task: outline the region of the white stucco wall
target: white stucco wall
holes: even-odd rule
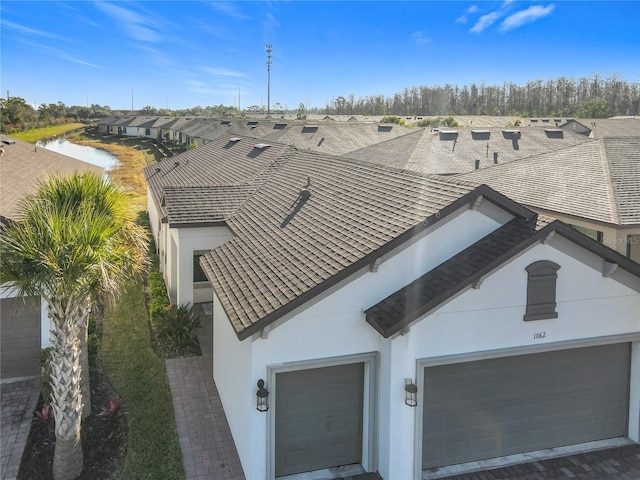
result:
[[[253,468],[252,455],[256,448],[253,444],[255,440],[252,434],[252,424],[256,421],[255,417],[262,415],[256,409],[256,402],[257,380],[264,377],[254,378],[251,367],[252,357],[251,340],[240,342],[234,332],[222,308],[218,298],[214,295],[213,299],[214,313],[213,338],[213,350],[214,354],[213,369],[214,378],[244,471],[246,479],[256,478]]]
[[[168,279],[171,302],[178,304],[194,304],[193,257],[195,251],[211,250],[232,239],[233,235],[227,227],[216,227],[168,228],[169,234],[172,246],[169,250],[169,257],[167,263],[172,266],[169,275],[165,275],[165,279]],[[213,292],[210,287],[199,288],[197,301],[204,301],[212,298]]]
[[[408,335],[393,339],[393,355],[403,359],[392,366],[391,377],[401,377],[410,369],[421,393],[423,378],[422,369],[418,367],[417,361],[432,361],[438,363],[448,363],[464,359],[466,354],[475,354],[475,358],[515,355],[529,350],[542,351],[598,343],[607,343],[606,339],[640,334],[640,281],[636,281],[637,291],[620,283],[614,278],[604,277],[600,271],[555,248],[579,250],[579,257],[591,259],[594,266],[602,264],[602,260],[560,238],[547,245],[539,244],[513,259],[486,279],[478,290],[471,288],[435,312],[425,317],[413,325]],[[527,279],[525,267],[538,260],[550,260],[560,265],[557,282],[557,319],[524,321]],[[408,440],[420,436],[415,423],[403,422],[403,426],[410,429],[411,434],[397,430],[391,432],[390,442],[397,454],[390,456],[390,477],[409,478],[419,473],[420,458],[413,458],[414,472],[406,471],[407,453],[418,456],[416,441]],[[638,411],[640,400],[635,392],[630,399],[630,439],[638,438]],[[633,350],[632,392],[640,388],[639,349],[636,345]],[[402,407],[392,402],[390,416],[402,415],[392,411]],[[542,332],[544,338],[534,338]],[[422,404],[420,393],[418,403]]]
[[[392,380],[385,372],[390,361],[386,356],[384,344],[390,344],[365,322],[363,311],[486,235],[511,218],[488,202],[484,202],[480,210],[462,209],[431,229],[428,234],[409,246],[404,246],[386,257],[376,273],[365,270],[356,275],[341,288],[272,329],[265,340],[261,338],[239,342],[236,336],[225,335],[223,340],[216,338],[220,322],[226,325],[220,329],[227,330],[229,322],[221,308],[215,312],[214,349],[214,362],[237,365],[245,361],[247,356],[245,344],[250,346],[251,378],[249,394],[255,402],[256,381],[261,378],[267,379],[268,367],[303,361],[309,361],[374,352],[380,352],[379,365],[381,372],[376,379],[379,383],[377,402],[384,406],[390,403],[383,392],[393,392],[391,402],[404,401],[404,378],[411,376],[411,369],[400,380],[401,384],[394,390],[391,385]],[[254,404],[250,429],[252,441],[249,448],[247,443],[235,440],[245,471],[251,470],[253,479],[266,478],[267,462],[267,425],[268,415],[257,412]],[[239,377],[218,377],[214,370],[215,381],[220,391],[231,391],[234,387],[226,382],[237,383]],[[382,430],[397,429],[395,423],[390,424],[385,410],[378,408],[378,422]],[[246,429],[247,411],[233,415],[242,427],[236,428],[244,433]],[[398,416],[406,422],[412,422],[412,410],[406,407]],[[230,347],[227,343],[217,351],[217,344],[224,341],[243,348]],[[379,458],[387,458],[388,443]]]
[[[414,478],[419,469],[419,431],[416,427],[419,411],[404,404],[404,378],[412,378],[420,388],[422,380],[417,363],[460,355],[494,355],[496,351],[508,349],[499,355],[522,353],[525,348],[553,349],[566,342],[640,333],[640,293],[616,281],[624,272],[607,279],[601,272],[602,260],[557,236],[548,244],[537,244],[513,259],[484,280],[480,289],[469,289],[430,315],[413,324],[407,334],[384,340],[365,320],[363,310],[377,303],[493,230],[506,219],[497,219],[466,208],[416,242],[385,257],[377,272],[361,271],[322,298],[293,313],[289,319],[273,324],[266,339],[259,336],[239,342],[220,306],[216,300],[214,339],[214,378],[230,409],[229,420],[247,479],[268,478],[269,413],[261,414],[255,410],[256,381],[261,378],[267,380],[270,368],[282,368],[297,362],[309,362],[309,368],[324,359],[377,352],[377,468],[383,478]],[[557,288],[558,319],[524,322],[527,277],[525,267],[537,260],[550,260],[559,264]],[[640,420],[640,394],[632,393],[630,413],[630,438],[637,439]],[[633,346],[632,390],[640,390],[640,341]],[[544,339],[534,339],[534,334],[544,332]],[[626,273],[626,281],[637,282]],[[573,250],[580,250],[575,256],[568,254]]]

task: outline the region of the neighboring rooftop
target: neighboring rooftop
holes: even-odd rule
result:
[[[39,181],[56,174],[70,174],[87,171],[94,172],[99,175],[105,174],[103,168],[72,158],[23,141],[14,139],[4,135],[0,135],[0,148],[2,152],[0,156],[0,220],[3,224],[7,220],[19,220],[20,201],[28,194],[35,190]]]
[[[640,137],[628,137],[595,139],[560,150],[465,174],[461,178],[486,184],[518,202],[530,207],[606,223],[625,226],[640,224]]]
[[[590,140],[581,134],[540,128],[492,127],[452,128],[418,129],[403,136],[351,152],[344,156],[379,163],[429,174],[452,174],[468,172],[496,164],[501,164],[528,157],[562,149]]]

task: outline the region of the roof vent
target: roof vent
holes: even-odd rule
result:
[[[254,148],[258,149],[263,150],[271,146],[271,145],[264,143],[254,144]]]
[[[439,133],[439,139],[445,141],[457,140],[458,135],[458,131],[454,130],[440,130]]]
[[[273,128],[276,129],[283,129],[288,125],[285,123],[275,123]]]
[[[475,140],[489,140],[490,138],[491,132],[488,130],[471,130],[472,139]]]
[[[302,133],[313,133],[317,132],[318,128],[318,126],[316,125],[304,125],[302,128],[301,134]]]
[[[521,131],[519,130],[502,130],[503,136],[504,138],[509,139],[517,139],[521,138]]]
[[[234,137],[229,139],[229,142],[234,142],[234,143],[239,141],[242,139],[239,137]]]
[[[562,129],[556,128],[558,129],[544,129],[545,135],[546,133],[547,138],[558,138],[562,139],[564,131]]]

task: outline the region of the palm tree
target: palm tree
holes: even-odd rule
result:
[[[41,182],[35,192],[25,197],[22,203],[22,214],[19,221],[4,228],[0,236],[2,283],[9,282],[21,295],[40,295],[48,304],[48,314],[51,321],[52,369],[51,379],[56,439],[53,470],[55,480],[75,479],[83,470],[83,455],[80,440],[81,417],[83,398],[80,387],[81,376],[88,378],[87,372],[82,372],[80,360],[83,335],[85,340],[88,319],[92,306],[113,296],[122,289],[128,280],[146,268],[147,233],[145,229],[136,225],[127,207],[126,196],[121,188],[109,180],[93,174],[76,174],[67,177],[55,176]]]

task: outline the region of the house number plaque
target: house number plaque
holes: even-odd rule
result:
[[[537,332],[533,334],[533,336],[534,340],[538,340],[543,339],[546,337],[546,332],[542,331],[543,332]]]

